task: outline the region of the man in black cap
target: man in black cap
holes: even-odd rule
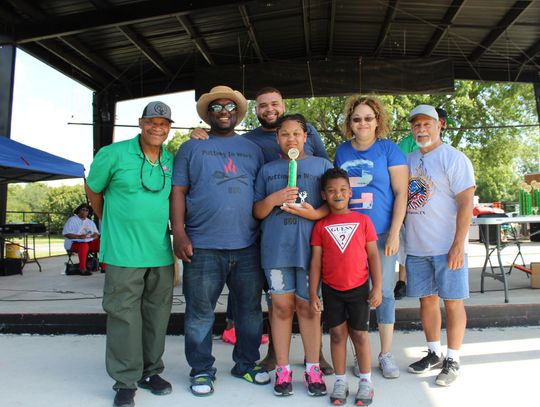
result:
[[[106,362],[107,372],[116,381],[113,387],[116,391],[114,406],[119,407],[133,406],[137,386],[148,390],[157,395],[169,394],[172,390],[172,385],[158,375],[164,370],[163,357],[165,338],[172,303],[173,281],[173,258],[168,230],[169,210],[173,157],[163,146],[170,130],[172,121],[170,108],[162,102],[151,102],[145,108],[139,121],[140,134],[129,140],[111,144],[100,149],[92,163],[86,184],[86,192],[95,211],[102,221],[102,233],[100,259],[107,264],[103,301],[103,307],[107,314],[107,331]]]

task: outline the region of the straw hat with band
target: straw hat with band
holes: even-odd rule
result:
[[[243,119],[247,111],[247,102],[244,96],[238,91],[234,90],[227,86],[221,85],[212,88],[209,92],[202,95],[197,102],[197,112],[199,116],[205,123],[210,124],[208,118],[208,108],[210,103],[218,99],[228,99],[234,102],[237,106],[237,124],[239,124]]]

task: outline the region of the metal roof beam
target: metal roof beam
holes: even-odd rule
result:
[[[510,27],[514,24],[519,17],[533,2],[531,1],[516,1],[510,9],[491,32],[487,35],[481,43],[471,54],[468,59],[472,62],[477,62],[482,56],[506,31]]]
[[[118,28],[134,46],[138,48],[149,61],[153,64],[170,79],[174,76],[173,72],[168,68],[163,60],[144,38],[139,35],[132,29],[128,26],[119,26]]]
[[[304,35],[305,43],[306,55],[309,59],[311,57],[310,40],[310,31],[309,22],[308,18],[309,0],[302,0],[302,15],[303,21]]]
[[[84,57],[104,71],[107,72],[115,78],[119,78],[121,76],[121,72],[114,66],[105,59],[92,50],[81,41],[75,37],[70,36],[68,37],[61,37],[60,40]]]
[[[264,60],[261,50],[256,37],[255,32],[251,23],[247,10],[246,6],[243,4],[238,7],[245,27],[246,27],[250,40],[252,44],[256,54],[260,62],[263,62]]]
[[[110,79],[106,77],[103,73],[97,70],[91,65],[85,62],[80,58],[69,53],[61,46],[54,40],[39,41],[38,44],[47,50],[56,55],[56,56],[91,78],[92,78],[97,82],[102,84],[106,84],[110,82]]]
[[[384,48],[385,43],[387,38],[390,31],[391,25],[395,18],[397,11],[398,0],[390,0],[387,9],[385,19],[381,28],[377,42],[377,46],[374,52],[374,56],[379,56]]]
[[[447,34],[449,29],[462,9],[466,0],[454,0],[450,6],[445,14],[441,23],[435,30],[433,35],[426,46],[423,53],[424,57],[429,57],[433,52],[439,45],[441,41]]]
[[[178,15],[177,18],[179,22],[187,33],[189,35],[190,39],[201,54],[205,59],[209,65],[216,65],[210,53],[210,51],[207,45],[193,26],[188,17],[182,15]]]
[[[106,14],[100,9],[65,16],[48,18],[39,24],[32,21],[11,25],[12,29],[16,34],[15,41],[20,44],[62,36],[76,34],[94,29],[111,28],[159,19],[168,16],[173,17],[177,15],[187,15],[191,13],[208,9],[215,11],[231,6],[220,0],[199,0],[195,2],[182,2],[175,0],[148,0],[137,3],[136,8],[133,4],[129,4],[108,8]],[[251,1],[242,1],[239,3],[247,3]]]
[[[333,53],[334,34],[335,30],[335,22],[336,8],[336,4],[337,0],[331,0],[330,3],[330,16],[329,20],[328,39],[328,48],[327,55],[328,57],[332,55]]]
[[[536,57],[536,55],[540,53],[540,40],[539,40],[524,52],[523,55],[516,59],[520,62],[520,63],[525,64],[531,60]]]
[[[38,20],[46,19],[47,15],[40,8],[29,2],[25,0],[9,0],[13,7],[18,9],[29,16],[33,19]]]

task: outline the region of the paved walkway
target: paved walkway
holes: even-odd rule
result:
[[[43,270],[40,274],[36,263],[29,263],[24,267],[22,275],[0,276],[0,314],[25,313],[29,314],[38,313],[103,313],[101,302],[104,274],[95,273],[91,276],[64,276],[66,256],[58,256],[39,260]],[[480,271],[484,258],[484,246],[474,242],[470,247],[469,261],[470,271],[470,287],[471,297],[466,301],[466,305],[504,305],[504,298],[501,282],[486,278],[486,293],[480,294]],[[515,270],[508,278],[510,289],[510,304],[540,304],[540,290],[531,289],[529,279],[525,273]],[[540,243],[526,243],[522,248],[526,262],[540,261]],[[181,284],[174,289],[173,313],[183,313],[185,308]],[[410,297],[396,302],[397,308],[418,308],[418,301]],[[516,252],[515,247],[509,247],[503,251],[503,263],[510,264]],[[225,290],[218,303],[217,311],[225,311],[227,299]]]
[[[384,379],[375,367],[372,376],[375,386],[374,406],[454,407],[459,406],[507,406],[536,407],[540,404],[538,392],[538,369],[540,365],[540,327],[468,330],[462,350],[461,376],[452,387],[443,388],[434,384],[435,372],[415,376],[406,371],[406,366],[423,355],[424,340],[421,332],[395,332],[394,353],[402,370],[400,379],[390,380]],[[106,374],[104,364],[105,336],[56,336],[0,335],[1,405],[13,407],[111,406],[114,394],[111,389],[112,381]],[[188,369],[184,354],[184,339],[181,335],[167,337],[164,375],[173,385],[173,393],[166,396],[156,396],[140,388],[135,399],[137,407],[182,406],[242,406],[265,407],[330,406],[328,397],[314,398],[308,396],[302,383],[302,351],[299,335],[293,337],[291,356],[294,372],[294,395],[287,398],[278,398],[272,394],[272,387],[252,385],[230,375],[232,347],[217,340],[213,343],[218,372],[214,395],[206,398],[195,398],[188,390]],[[372,356],[376,355],[378,346],[376,334],[371,332]],[[350,390],[356,392],[356,379],[349,373]],[[329,355],[329,336],[324,335],[325,353]],[[326,378],[330,390],[334,380],[333,376]],[[353,394],[349,397],[348,406],[353,404]],[[349,365],[352,365],[352,356],[349,350]],[[267,351],[264,344],[260,352]]]

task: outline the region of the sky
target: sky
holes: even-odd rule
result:
[[[16,58],[11,135],[12,139],[28,145],[83,164],[87,175],[92,159],[93,137],[91,125],[71,125],[67,123],[92,123],[92,91],[17,48]],[[138,99],[116,103],[116,124],[136,125],[146,104],[154,100],[160,100],[168,104],[171,108],[174,126],[183,127],[192,127],[201,124],[195,108],[194,91],[184,92]],[[134,137],[138,132],[138,128],[116,127],[114,133],[114,141],[121,141]],[[53,181],[54,185],[81,183],[81,180]],[[175,134],[172,129],[169,138]]]

